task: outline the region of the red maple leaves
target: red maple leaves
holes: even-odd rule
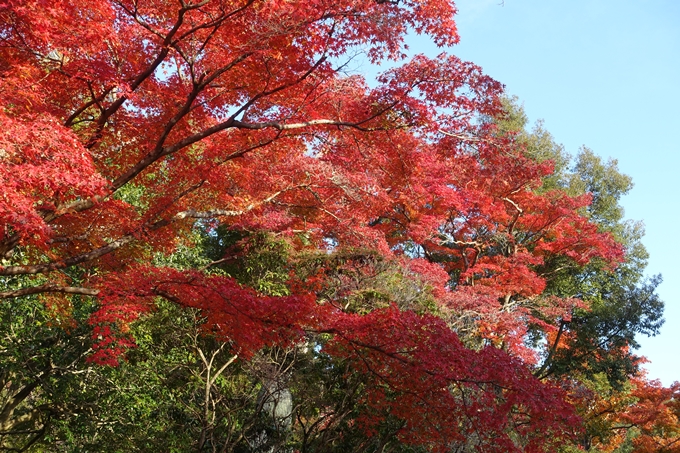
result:
[[[99,309],[92,316],[95,362],[113,365],[132,343],[126,328],[159,297],[203,311],[208,329],[230,344],[244,360],[263,347],[292,345],[312,334],[333,333],[323,352],[352,361],[373,383],[366,395],[365,428],[370,431],[389,415],[404,421],[400,439],[433,448],[474,437],[484,451],[538,451],[549,437],[566,433],[575,421],[558,390],[532,377],[526,364],[535,361],[535,352],[523,343],[530,325],[550,334],[579,301],[540,297],[547,283],[540,267],[551,257],[563,257],[581,265],[597,258],[614,266],[622,257],[622,248],[580,213],[590,199],[541,189],[542,179],[552,172],[551,165],[530,159],[515,138],[498,134],[491,120],[502,115],[502,87],[475,65],[447,55],[417,58],[383,74],[373,89],[360,77],[342,74],[342,60],[350,50],[363,47],[370,60],[399,59],[407,29],[428,34],[438,45],[457,42],[451,1],[221,1],[192,3],[172,1],[111,1],[95,3],[75,0],[50,3],[49,9],[11,0],[0,5],[0,89],[3,99],[0,136],[0,252],[7,261],[23,246],[26,259],[2,264],[0,276],[43,274],[50,283],[36,283],[33,289],[3,292],[2,297],[45,292],[99,294]],[[305,291],[284,297],[263,296],[228,279],[199,271],[141,266],[155,254],[170,254],[196,225],[209,230],[218,223],[231,229],[272,231],[299,248],[372,248],[390,259],[395,257],[430,286],[445,320],[389,307],[360,316],[322,305]],[[465,349],[456,333],[473,328],[485,343],[502,348]],[[54,276],[65,269],[79,269],[78,277]]]

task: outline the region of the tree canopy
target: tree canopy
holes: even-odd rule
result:
[[[633,351],[636,334],[656,334],[664,307],[655,292],[659,277],[645,280],[641,225],[625,221],[618,199],[632,187],[630,178],[585,148],[573,161],[540,125],[528,132],[522,111],[480,67],[451,55],[404,57],[404,40],[409,31],[427,35],[439,46],[456,44],[455,5],[449,0],[390,1],[134,0],[28,2],[12,0],[0,4],[0,185],[0,295],[2,310],[0,449],[19,451],[421,451],[534,452],[601,445],[678,448],[677,392],[643,380]],[[362,76],[344,73],[344,64],[357,52],[373,63],[389,60],[395,65],[370,86]],[[621,400],[613,414],[592,412],[608,398]]]

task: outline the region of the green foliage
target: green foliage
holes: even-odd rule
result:
[[[138,209],[140,213],[148,208],[148,202],[144,200],[145,192],[146,189],[141,185],[130,183],[122,187],[114,193],[114,198],[125,202]]]
[[[632,178],[619,172],[616,160],[610,159],[607,163],[603,163],[600,157],[594,154],[592,150],[584,147],[579,152],[574,163],[572,173],[569,178],[569,185],[575,193],[590,193],[593,198],[588,210],[589,217],[602,229],[614,233],[619,240],[623,240],[622,230],[626,224],[622,222],[624,215],[623,207],[619,204],[621,197],[629,192],[633,188]]]
[[[568,341],[568,347],[559,349],[555,354],[550,365],[550,372],[562,376],[579,372],[589,378],[599,373],[605,373],[612,387],[620,389],[630,376],[637,374],[638,362],[630,349],[637,347],[636,334],[655,335],[662,323],[663,303],[655,292],[660,281],[659,277],[640,282],[623,282],[616,274],[602,273],[601,277],[610,277],[607,281],[603,278],[598,282],[590,282],[591,296],[586,299],[590,302],[590,309],[575,314],[567,327],[571,335]]]
[[[87,411],[74,413],[56,423],[45,441],[48,445],[62,445],[67,452],[102,451],[129,452],[159,452],[212,451],[212,447],[229,441],[230,437],[244,429],[245,424],[252,423],[255,403],[256,384],[245,376],[243,370],[221,344],[201,330],[201,317],[196,311],[179,307],[166,302],[159,302],[158,309],[133,325],[133,333],[137,339],[137,347],[129,353],[128,360],[117,367],[91,367],[81,382],[77,393],[71,388],[70,398],[91,403]],[[230,413],[234,407],[242,408],[237,417]],[[217,370],[230,363],[216,378]],[[214,380],[209,384],[208,369]]]
[[[203,255],[216,264],[210,272],[219,271],[235,279],[244,285],[251,287],[264,294],[275,296],[284,296],[290,293],[286,285],[289,278],[289,263],[290,245],[285,241],[265,232],[253,232],[232,230],[223,225],[219,225],[215,228],[199,228],[198,233],[201,237],[200,243]]]
[[[82,410],[93,403],[72,398],[80,387],[85,359],[89,352],[90,341],[85,321],[93,308],[89,298],[53,299],[46,301],[28,295],[0,305],[0,432],[0,450],[23,449],[39,441],[61,419],[76,411]]]

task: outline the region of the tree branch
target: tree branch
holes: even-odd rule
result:
[[[94,296],[98,295],[100,290],[80,287],[59,286],[50,283],[34,287],[16,290],[0,292],[0,299],[14,298],[28,295],[52,292],[68,294],[76,294]]]
[[[133,241],[136,236],[129,234],[109,243],[107,245],[91,251],[87,253],[71,257],[60,261],[44,264],[0,267],[0,275],[26,275],[43,273],[47,273],[55,270],[64,269],[74,265],[93,260],[111,252]]]
[[[561,320],[559,329],[554,342],[551,348],[550,348],[548,356],[545,361],[541,368],[534,373],[534,376],[540,379],[546,378],[547,374],[542,374],[550,367],[552,358],[556,350],[564,330],[564,328],[568,323],[568,321]]]

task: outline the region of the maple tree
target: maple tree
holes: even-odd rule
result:
[[[440,46],[457,43],[453,1],[257,1],[51,1],[46,9],[37,2],[10,0],[0,4],[0,93],[2,97],[0,144],[0,248],[3,303],[40,294],[70,329],[89,329],[92,351],[74,351],[96,364],[117,365],[135,344],[133,322],[159,308],[159,298],[201,312],[203,331],[245,364],[267,350],[290,350],[309,342],[338,370],[348,365],[366,390],[357,395],[356,429],[438,452],[457,444],[485,451],[539,451],[571,434],[578,422],[560,386],[531,375],[540,355],[526,340],[534,331],[557,342],[576,309],[588,307],[576,296],[547,292],[552,264],[562,259],[580,267],[596,262],[609,271],[624,260],[624,247],[586,212],[594,196],[585,192],[574,194],[545,182],[556,172],[553,161],[534,158],[518,135],[503,133],[497,122],[506,116],[501,86],[473,64],[445,54],[433,59],[419,55],[382,74],[372,89],[361,76],[343,74],[344,58],[361,50],[371,62],[404,60],[402,43],[409,28],[428,35]],[[200,235],[218,239],[224,232],[249,238],[256,231],[274,235],[296,251],[324,250],[338,259],[339,267],[280,264],[289,273],[276,280],[236,278],[219,267],[234,259],[229,254],[178,265],[171,260],[180,248],[198,247]],[[337,252],[368,249],[397,269],[402,282],[411,279],[428,288],[429,306],[402,304],[393,292],[381,304],[342,303],[351,294],[345,276],[366,274],[362,254],[333,255]],[[13,393],[2,422],[10,429],[12,412],[34,389],[27,385]],[[73,314],[74,301],[95,297],[87,321]],[[204,416],[201,449],[210,431]]]

